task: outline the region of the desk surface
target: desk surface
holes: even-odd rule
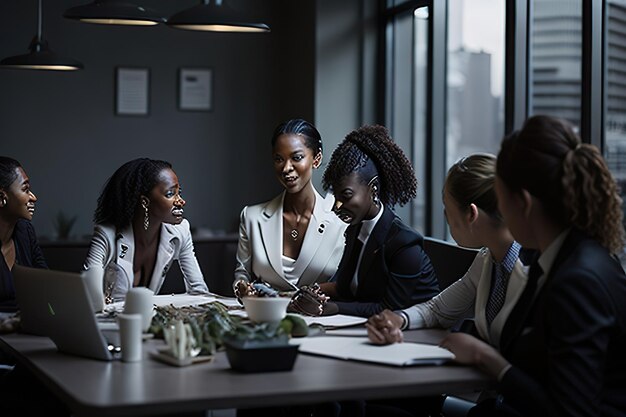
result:
[[[218,353],[213,362],[177,368],[148,359],[138,363],[106,362],[65,355],[58,352],[49,338],[16,334],[0,336],[0,348],[16,355],[18,359],[39,378],[78,415],[102,416],[153,415],[223,408],[236,408],[311,403],[336,400],[365,399],[406,396],[423,396],[446,393],[472,392],[489,387],[489,379],[475,369],[454,365],[400,368],[331,359],[300,354],[291,372],[244,374],[232,371],[223,352]],[[446,333],[441,330],[408,331],[405,339],[435,344]],[[161,341],[152,340],[145,343],[144,350],[149,351],[161,345]]]

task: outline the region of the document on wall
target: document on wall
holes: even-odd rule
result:
[[[299,344],[299,352],[308,354],[325,356],[339,359],[359,361],[394,366],[440,365],[454,358],[454,353],[438,346],[420,343],[407,342],[381,346],[371,344],[367,338],[355,337],[321,336],[298,339],[292,339],[293,343]]]

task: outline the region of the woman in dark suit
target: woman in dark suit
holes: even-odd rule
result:
[[[29,179],[20,163],[14,159],[8,157],[0,156],[0,239],[2,256],[0,260],[0,312],[15,312],[17,308],[12,274],[11,270],[15,264],[32,267],[47,268],[42,252],[38,244],[34,228],[30,222],[34,214],[36,198],[31,189]]]
[[[597,148],[583,143],[566,122],[546,116],[536,116],[527,120],[519,132],[504,140],[498,157],[496,187],[500,210],[514,237],[525,247],[539,249],[540,256],[530,269],[527,285],[503,331],[512,341],[499,353],[488,345],[468,335],[458,333],[449,335],[441,344],[454,352],[459,362],[476,365],[498,380],[499,399],[479,404],[470,415],[577,416],[625,416],[626,409],[626,276],[615,256],[623,247],[622,211],[617,186]]]
[[[402,151],[389,136],[387,129],[381,126],[364,126],[348,134],[333,153],[323,178],[324,189],[332,189],[335,199],[334,211],[340,219],[349,224],[346,234],[346,246],[336,274],[330,283],[322,284],[322,289],[337,305],[339,313],[367,317],[387,309],[398,310],[428,300],[439,293],[439,288],[433,267],[422,246],[424,238],[394,214],[392,207],[396,204],[407,204],[416,194],[417,183],[412,166]]]

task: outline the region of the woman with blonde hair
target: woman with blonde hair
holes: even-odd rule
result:
[[[474,317],[475,332],[481,339],[498,348],[505,346],[508,340],[502,340],[502,332],[505,322],[526,285],[526,269],[520,260],[521,246],[517,243],[504,223],[498,208],[495,191],[496,157],[490,154],[475,154],[461,159],[449,169],[442,194],[445,214],[452,236],[460,246],[475,248],[482,248],[466,273],[462,277],[431,300],[396,312],[388,310],[379,315],[372,316],[367,324],[370,340],[378,345],[402,341],[402,330],[430,327],[450,328],[464,318]]]

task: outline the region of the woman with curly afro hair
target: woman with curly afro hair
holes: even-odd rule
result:
[[[145,158],[140,158],[125,163],[109,178],[98,200],[98,205],[94,215],[95,228],[84,268],[104,268],[105,301],[110,302],[125,299],[126,293],[130,288],[138,286],[147,287],[157,294],[163,284],[166,274],[175,259],[179,263],[187,292],[194,294],[207,294],[208,289],[196,258],[189,223],[183,216],[185,201],[182,197],[178,178],[169,162]]]
[[[398,310],[426,301],[439,293],[438,283],[431,263],[423,248],[423,237],[400,220],[391,209],[396,204],[404,205],[416,196],[417,183],[413,169],[408,159],[382,126],[364,126],[349,133],[333,153],[323,177],[324,189],[332,189],[335,199],[334,212],[343,221],[349,224],[346,234],[346,246],[338,269],[331,282],[322,284],[322,289],[336,305],[339,313],[368,317],[385,309]]]

